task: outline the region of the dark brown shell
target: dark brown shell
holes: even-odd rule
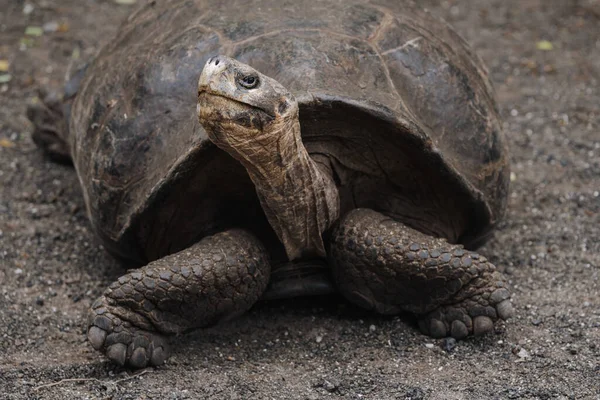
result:
[[[303,139],[309,152],[323,154],[332,159],[344,209],[361,206],[382,210],[417,227],[468,244],[482,239],[504,213],[508,189],[508,155],[486,69],[463,41],[446,23],[415,7],[410,1],[388,0],[359,1],[263,0],[252,3],[239,0],[151,1],[129,17],[114,40],[107,45],[89,67],[73,107],[69,138],[73,158],[81,181],[91,222],[110,252],[141,263],[181,249],[207,233],[231,226],[266,226],[252,186],[243,168],[211,143],[197,121],[195,112],[197,79],[207,58],[223,53],[250,65],[289,88],[299,100]]]

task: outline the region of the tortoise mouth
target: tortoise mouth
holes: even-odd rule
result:
[[[270,110],[244,102],[218,92],[213,91],[206,87],[200,87],[198,91],[197,113],[200,120],[207,120],[214,116],[214,112],[217,111],[222,117],[226,114],[233,114],[232,111],[247,113],[253,110],[266,114],[269,118],[274,119],[275,115]],[[237,118],[230,118],[233,123]],[[230,111],[230,113],[224,112],[226,111]]]

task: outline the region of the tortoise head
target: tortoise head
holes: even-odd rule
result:
[[[277,143],[285,138],[291,131],[285,128],[298,118],[298,105],[293,95],[279,83],[245,64],[224,56],[217,56],[208,60],[199,79],[197,112],[199,120],[206,130],[211,141],[245,164],[246,162],[255,163],[265,159],[269,154],[262,154],[260,149],[270,152]]]

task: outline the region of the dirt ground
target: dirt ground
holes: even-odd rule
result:
[[[410,318],[384,318],[365,314],[336,297],[264,303],[232,323],[176,338],[173,356],[165,366],[133,373],[110,364],[86,343],[84,332],[86,310],[103,289],[123,271],[92,236],[74,170],[48,161],[32,143],[25,109],[41,85],[60,86],[65,74],[81,60],[94,54],[132,9],[109,0],[0,0],[0,60],[9,61],[8,72],[1,73],[0,95],[0,399],[449,399],[600,399],[600,2],[596,0],[478,0],[421,1],[433,12],[446,18],[475,48],[488,65],[495,85],[510,144],[513,170],[509,213],[494,239],[480,251],[506,270],[512,286],[517,316],[488,337],[453,343],[423,337]],[[46,32],[36,36],[24,35],[28,26],[45,26]]]

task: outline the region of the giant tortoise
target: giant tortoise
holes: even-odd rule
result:
[[[406,0],[259,0],[163,0],[147,2],[131,15],[85,70],[73,76],[59,102],[51,97],[28,112],[36,127],[33,139],[53,157],[71,160],[78,174],[91,224],[108,252],[137,268],[118,278],[90,308],[88,338],[92,345],[118,364],[139,367],[162,364],[168,356],[166,337],[231,318],[249,309],[259,299],[328,293],[334,289],[355,304],[382,314],[415,313],[420,329],[429,336],[463,338],[493,331],[495,321],[507,319],[513,312],[506,280],[486,258],[472,251],[486,240],[505,212],[509,181],[508,154],[491,85],[485,67],[466,43],[444,22]]]

